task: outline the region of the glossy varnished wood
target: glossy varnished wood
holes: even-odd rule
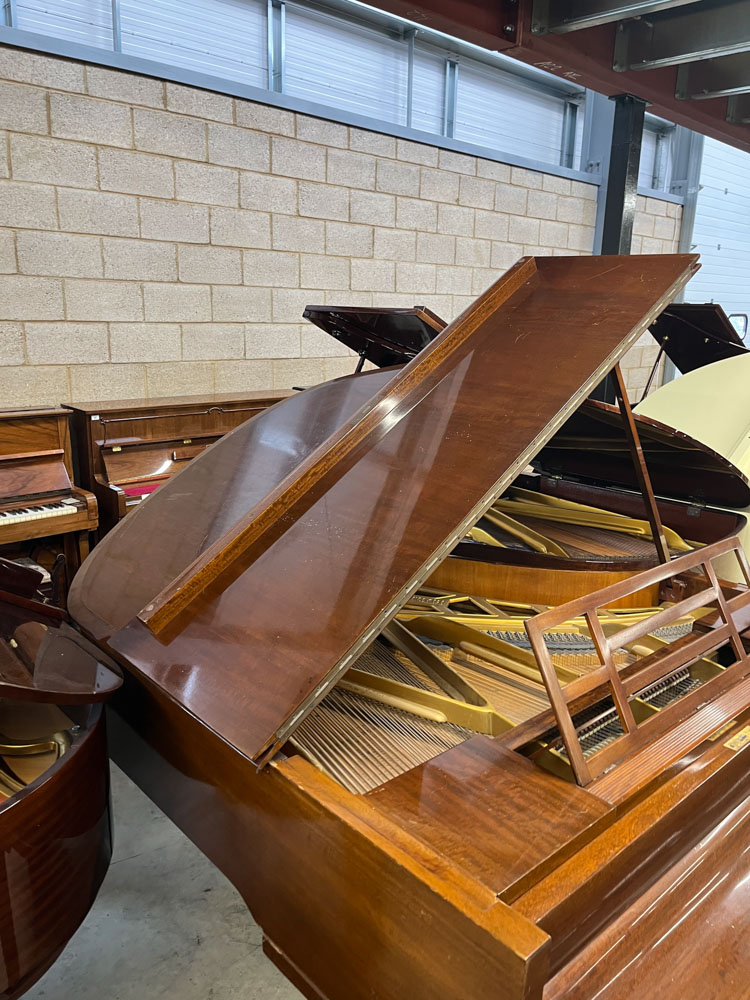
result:
[[[325,451],[311,456],[256,507],[263,515],[243,519],[228,539],[215,543],[201,567],[223,552],[236,556],[225,576],[203,590],[193,568],[182,576],[197,583],[188,596],[196,598],[185,621],[175,623],[175,633],[154,638],[142,623],[129,626],[110,642],[129,662],[169,689],[174,697],[249,756],[256,756],[279,740],[298,712],[323,695],[357,650],[398,607],[492,499],[499,494],[595,382],[693,272],[693,257],[598,259],[527,261],[495,286],[404,369],[334,439],[343,443],[336,463],[326,464]],[[159,558],[155,540],[170,528],[153,518],[155,494],[121,532],[124,560],[102,569],[99,586],[112,592],[148,540],[152,560]],[[219,480],[215,470],[228,437],[195,461],[173,482],[183,488],[188,469],[203,475],[203,493]],[[557,366],[530,364],[532,358],[549,358],[562,337],[561,322],[568,323],[575,346]],[[88,579],[76,590],[76,615],[85,623],[84,603],[94,612],[101,599]],[[523,378],[534,384],[534,395],[518,392]],[[418,508],[420,529],[413,530],[413,514]],[[246,528],[257,538],[247,546]]]

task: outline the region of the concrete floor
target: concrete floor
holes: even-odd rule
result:
[[[26,1000],[276,1000],[301,1000],[301,996],[262,953],[260,931],[234,888],[115,765],[111,766],[115,829],[114,852],[111,867],[91,912],[58,961],[27,995]]]

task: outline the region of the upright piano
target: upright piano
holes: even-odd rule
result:
[[[147,496],[165,482],[189,461],[228,431],[291,394],[281,389],[243,393],[220,393],[190,396],[91,402],[66,405],[71,412],[78,467],[78,481],[95,495],[99,504],[100,531],[103,535]]]
[[[110,733],[114,759],[234,882],[263,930],[265,951],[310,1000],[464,1000],[487,996],[512,1000],[622,1000],[646,989],[665,1000],[741,997],[750,978],[747,946],[750,722],[750,663],[743,641],[750,603],[748,587],[724,588],[712,565],[717,556],[734,555],[749,580],[748,562],[730,537],[556,609],[530,609],[517,646],[483,629],[439,613],[451,596],[425,592],[424,615],[415,614],[419,588],[694,274],[697,257],[679,256],[523,259],[402,369],[362,372],[309,389],[226,435],[103,540],[77,576],[69,604],[79,627],[122,665],[125,683],[113,702]],[[677,598],[620,623],[606,608],[632,590],[655,585],[673,594],[675,578],[685,583]],[[558,659],[584,632],[590,654],[573,668]]]
[[[66,560],[68,580],[74,574],[87,554],[89,547],[89,533],[97,528],[97,504],[93,493],[74,485],[69,412],[63,408],[19,409],[0,412],[0,546],[20,545],[53,536],[60,536]]]

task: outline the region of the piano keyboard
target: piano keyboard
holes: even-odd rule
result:
[[[59,516],[70,515],[83,505],[73,498],[67,498],[62,500],[43,504],[30,504],[25,507],[8,510],[0,511],[0,531],[4,527],[14,524]]]

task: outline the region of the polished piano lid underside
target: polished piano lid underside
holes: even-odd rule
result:
[[[673,303],[657,318],[650,331],[677,369],[683,374],[727,358],[736,357],[748,353],[748,348],[741,339],[721,306],[713,303],[698,304],[688,303]]]
[[[283,741],[483,511],[509,484],[695,272],[695,255],[641,257],[527,258],[514,267],[402,370],[342,379],[283,402],[220,440],[149,498],[96,549],[76,579],[69,604],[82,627],[104,636],[119,627],[108,643],[113,650],[246,756],[256,759]],[[141,621],[169,607],[187,594],[187,607],[164,628]],[[198,550],[204,561],[184,570]]]
[[[428,345],[447,324],[423,305],[407,308],[379,308],[324,306],[310,305],[304,311],[302,316],[379,368],[407,363],[421,350]]]

